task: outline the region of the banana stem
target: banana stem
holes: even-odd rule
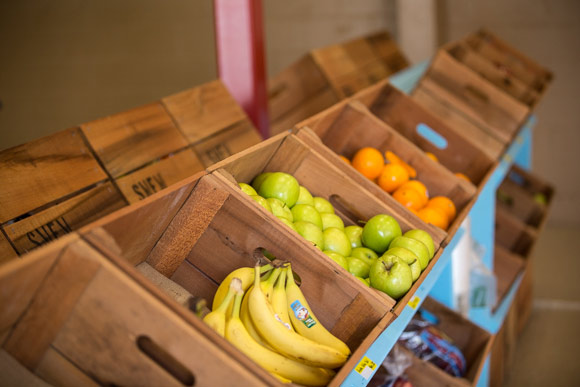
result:
[[[224,313],[226,312],[229,305],[236,292],[241,291],[242,291],[242,283],[240,279],[236,277],[234,277],[230,283],[230,284],[227,295],[226,296],[222,302],[216,310],[220,312],[220,313]]]
[[[240,308],[244,292],[241,290],[235,292],[234,305],[232,311],[232,318],[235,319],[239,319],[240,315]]]

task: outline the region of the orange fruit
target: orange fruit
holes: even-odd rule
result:
[[[393,194],[393,198],[406,207],[413,210],[419,210],[422,206],[422,202],[423,198],[421,194],[416,190],[412,188],[402,188],[397,189]]]
[[[455,177],[456,176],[469,182],[471,182],[471,181],[465,174],[461,173],[457,172],[459,173],[455,173]]]
[[[378,177],[383,169],[384,165],[384,160],[381,152],[374,148],[370,147],[365,147],[358,150],[354,156],[352,160],[351,165],[358,171],[366,177],[372,180]]]
[[[390,151],[386,151],[385,153],[385,157],[390,163],[403,165],[402,166],[406,169],[408,173],[410,178],[415,178],[417,174],[415,169],[400,158],[397,155]]]
[[[418,215],[420,219],[421,219],[426,223],[431,224],[444,230],[448,229],[449,223],[446,215],[443,211],[438,208],[434,207],[424,207],[418,211]]]
[[[433,161],[438,162],[438,159],[433,153],[429,152],[425,152],[426,155],[433,160]]]
[[[436,208],[442,211],[447,217],[449,222],[450,222],[455,218],[456,214],[456,208],[453,202],[448,198],[444,196],[438,196],[430,199],[427,203],[426,207]]]
[[[387,192],[390,193],[394,192],[394,191],[409,180],[409,176],[405,168],[398,164],[388,164],[384,166],[384,167],[379,177],[377,182],[380,187]]]
[[[422,198],[422,202],[421,207],[422,207],[426,205],[429,198],[429,196],[427,188],[424,184],[417,180],[410,180],[402,185],[401,188],[411,188],[416,190],[421,194]]]
[[[340,159],[344,161],[346,163],[350,165],[351,164],[350,160],[346,157],[341,155],[339,155]]]

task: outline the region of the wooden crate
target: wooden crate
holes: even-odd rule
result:
[[[532,90],[540,97],[545,93],[547,87],[551,82],[553,78],[552,72],[542,66],[491,32],[485,29],[480,29],[462,40],[472,49],[480,55],[488,60],[498,69],[510,77],[510,80],[516,79]],[[532,106],[539,102],[535,100]]]
[[[455,203],[457,210],[457,215],[444,236],[444,244],[448,243],[455,233],[474,202],[476,190],[474,185],[456,176],[442,165],[427,157],[421,149],[372,113],[360,102],[353,101],[345,104],[339,109],[334,109],[329,116],[312,123],[310,128],[317,136],[313,136],[304,129],[299,130],[298,135],[306,141],[320,153],[324,153],[325,157],[333,159],[343,172],[390,207],[408,212],[406,208],[378,186],[350,166],[339,160],[337,154],[350,158],[360,149],[367,146],[375,147],[383,153],[388,150],[395,152],[398,156],[417,170],[417,179],[426,185],[431,197],[440,195],[447,196]],[[409,214],[423,224],[422,228],[427,229],[432,233],[445,234],[443,230],[425,223],[409,212]]]
[[[315,49],[269,80],[269,110],[272,135],[292,128],[294,124],[321,111],[367,87],[408,66],[408,62],[388,33],[383,31],[368,36],[333,45]]]
[[[476,386],[487,357],[491,350],[494,339],[492,335],[456,312],[430,298],[426,298],[420,310],[426,311],[437,320],[435,326],[452,340],[453,344],[460,349],[466,360],[467,368],[465,377],[460,378],[451,376],[430,362],[422,360],[415,356],[401,344],[396,344],[396,348],[411,357],[412,363],[410,367],[405,370],[404,374],[414,387],[433,386]],[[386,375],[386,371],[383,367],[375,376],[375,380]],[[371,381],[368,385],[376,385]]]
[[[466,139],[482,149],[488,156],[495,160],[500,156],[529,116],[530,111],[529,107],[495,87],[480,76],[474,71],[458,62],[446,51],[442,49],[437,53],[430,66],[412,93],[412,97],[418,102],[448,124],[452,128]]]
[[[0,178],[6,183],[0,191],[0,222],[3,233],[9,242],[0,241],[0,261],[8,260],[14,250],[20,255],[87,224],[126,205],[139,201],[239,151],[259,142],[260,136],[241,109],[220,81],[215,81],[169,96],[164,99],[104,118],[92,121],[38,140],[0,152]]]
[[[0,334],[2,350],[26,369],[51,385],[73,386],[122,385],[176,386],[209,385],[275,385],[275,379],[260,370],[249,370],[251,363],[230,348],[218,344],[223,340],[194,315],[161,294],[144,280],[134,268],[110,260],[77,235],[73,233],[27,255],[25,259],[10,262],[0,267],[0,302],[3,306],[0,316]]]
[[[0,189],[0,221],[3,231],[18,253],[22,254],[74,230],[105,214],[124,206],[126,202],[89,148],[85,143],[80,128],[71,128],[34,141],[5,150],[0,153],[0,179],[3,183]]]
[[[301,288],[320,321],[334,334],[347,343],[354,353],[330,385],[339,385],[358,362],[364,353],[393,317],[385,298],[361,284],[345,271],[338,268],[327,259],[318,257],[302,239],[276,220],[274,216],[261,210],[252,200],[240,191],[234,191],[217,175],[201,174],[187,179],[134,205],[103,218],[81,230],[82,237],[108,257],[121,257],[130,267],[146,263],[191,294],[211,301],[219,283],[232,271],[240,266],[252,267],[263,249],[280,258],[290,261],[293,269],[301,278]],[[252,371],[259,367],[252,364],[246,367]],[[223,347],[231,347],[223,339]]]
[[[345,274],[348,279],[363,294],[372,293],[380,304],[379,308],[392,309],[396,317],[400,314],[442,253],[442,249],[437,249],[446,234],[430,228],[407,211],[390,207],[372,195],[343,172],[340,165],[317,152],[295,135],[288,133],[282,133],[213,166],[209,170],[229,187],[230,192],[236,194],[240,199],[259,210],[267,219],[285,229],[286,233],[295,238],[306,248],[312,256],[324,262],[338,272]],[[355,224],[359,221],[365,221],[378,214],[388,214],[396,218],[403,231],[418,228],[424,228],[432,235],[437,253],[411,289],[397,302],[385,294],[363,285],[345,270],[315,247],[297,234],[284,226],[279,221],[240,190],[236,183],[241,182],[249,183],[258,173],[280,171],[291,174],[315,196],[319,196],[328,200],[334,205],[336,213],[341,217],[346,225]]]

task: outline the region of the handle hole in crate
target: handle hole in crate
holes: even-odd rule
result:
[[[181,363],[157,344],[150,338],[148,336],[140,335],[136,341],[137,346],[139,350],[181,383],[186,386],[195,386],[195,376]]]
[[[442,136],[428,126],[422,123],[417,125],[416,130],[419,135],[431,143],[439,149],[443,150],[447,148],[448,144],[447,140]]]

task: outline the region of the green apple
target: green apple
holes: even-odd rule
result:
[[[359,248],[354,248],[351,253],[350,256],[356,257],[366,262],[369,266],[373,264],[374,262],[378,257],[378,255],[372,250],[368,248],[362,247],[357,247]]]
[[[393,263],[388,263],[381,259],[378,259],[371,267],[369,273],[370,283],[371,287],[380,290],[396,300],[405,295],[412,285],[412,274],[410,266],[400,260]]]
[[[314,244],[316,247],[322,251],[324,246],[324,238],[323,233],[321,229],[315,225],[309,222],[303,221],[297,221],[293,223],[297,232],[303,237],[307,240]]]
[[[418,279],[421,273],[421,269],[419,260],[415,254],[409,250],[401,247],[395,247],[388,250],[380,259],[385,258],[389,256],[395,256],[407,263],[411,269],[413,281],[414,282]]]
[[[257,192],[258,192],[261,185],[266,178],[272,174],[272,172],[266,172],[258,175],[253,179],[251,185],[255,190]]]
[[[384,214],[379,214],[371,218],[364,226],[361,238],[363,246],[367,247],[373,250],[378,254],[384,253],[388,248],[392,240],[403,234],[397,220],[391,216]]]
[[[303,204],[314,205],[314,201],[312,196],[310,192],[303,186],[299,186],[299,195],[296,204]]]
[[[244,183],[238,183],[238,184],[242,191],[248,195],[252,196],[253,195],[257,195],[257,193],[253,187],[248,184]]]
[[[251,198],[267,210],[267,211],[272,212],[270,205],[266,199],[258,195],[250,195]]]
[[[540,205],[544,205],[543,206],[547,205],[547,200],[546,195],[540,192],[539,192],[535,194],[534,193],[533,200]]]
[[[403,236],[418,240],[419,241],[424,243],[428,250],[430,259],[432,259],[434,255],[435,251],[434,243],[430,234],[423,230],[419,229],[410,230],[403,234]]]
[[[368,287],[370,287],[370,285],[368,279],[359,277],[360,276],[355,276],[355,278],[359,280],[361,282]]]
[[[274,172],[267,176],[261,183],[257,191],[259,195],[265,198],[269,198],[273,197],[282,200],[288,207],[292,208],[298,199],[299,191],[299,183],[292,175],[282,172]]]
[[[325,254],[342,267],[346,270],[348,271],[348,262],[346,258],[342,255],[333,251],[328,250],[324,250],[323,253]]]
[[[335,213],[334,208],[331,203],[327,200],[321,197],[313,197],[314,205],[314,206],[320,214],[321,213]]]
[[[322,231],[322,220],[320,215],[318,211],[313,206],[305,204],[298,204],[291,207],[291,212],[293,216],[294,221],[306,221],[311,223],[319,227]]]
[[[329,213],[320,213],[320,214],[322,221],[322,229],[324,230],[331,227],[340,228],[338,229],[344,230],[344,224],[342,220],[338,215]]]
[[[346,257],[348,257],[351,253],[351,249],[350,242],[342,229],[331,227],[323,230],[324,242],[324,250],[328,250],[336,252]]]
[[[348,263],[348,271],[355,276],[363,278],[368,277],[370,269],[370,267],[367,263],[362,260],[358,258],[348,256],[346,259]]]
[[[283,203],[280,199],[274,198],[268,198],[267,200],[272,210],[272,212],[275,216],[285,218],[289,220],[291,222],[293,222],[293,216],[291,211],[288,206],[286,206],[284,202]]]
[[[279,217],[276,217],[283,223],[293,230],[296,231],[297,231],[294,225],[295,224],[286,218],[277,216]]]
[[[363,229],[361,226],[355,225],[351,225],[344,228],[345,233],[349,239],[351,243],[351,247],[353,248],[362,247],[362,242],[361,238]]]
[[[401,247],[411,251],[416,255],[419,261],[422,271],[426,268],[429,262],[429,253],[427,248],[423,242],[418,241],[418,240],[403,236],[399,236],[392,241],[390,248]]]

